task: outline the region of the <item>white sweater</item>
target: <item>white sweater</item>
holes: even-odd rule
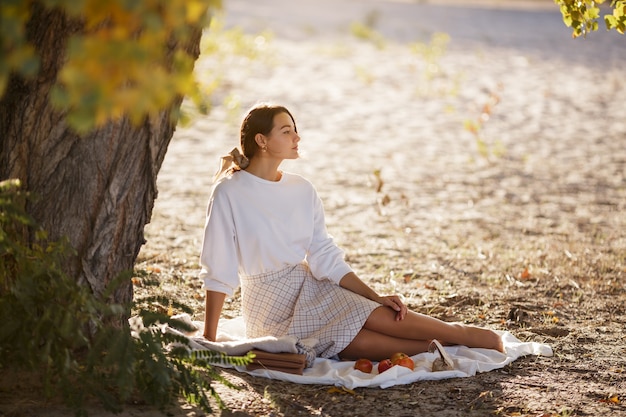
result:
[[[326,229],[323,206],[311,182],[298,175],[284,172],[278,182],[267,181],[245,171],[238,171],[230,176],[224,177],[214,186],[209,200],[200,260],[201,271],[199,276],[204,282],[204,289],[224,293],[231,297],[239,284],[239,274],[247,276],[280,270],[288,266],[297,264],[306,260],[314,277],[318,279],[328,279],[336,283],[347,273],[353,271],[344,260],[344,253],[336,245]]]

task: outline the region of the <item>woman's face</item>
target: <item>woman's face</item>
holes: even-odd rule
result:
[[[284,159],[295,159],[299,157],[298,150],[298,144],[300,138],[296,131],[294,123],[291,117],[286,113],[279,113],[274,116],[273,124],[273,128],[267,136],[266,147],[268,153],[272,156]]]

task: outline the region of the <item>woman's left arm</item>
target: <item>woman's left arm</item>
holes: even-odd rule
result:
[[[357,276],[354,272],[349,272],[340,279],[339,284],[340,286],[362,296],[391,308],[397,312],[396,316],[396,320],[403,320],[407,313],[407,308],[401,300],[399,296],[395,295],[389,296],[380,296]]]

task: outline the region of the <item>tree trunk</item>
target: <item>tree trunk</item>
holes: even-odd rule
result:
[[[70,18],[57,9],[45,9],[36,3],[27,29],[30,42],[35,45],[41,60],[40,72],[36,79],[11,78],[5,95],[0,101],[0,180],[19,177],[25,189],[36,195],[37,199],[28,203],[26,209],[54,240],[66,235],[77,254],[65,264],[65,271],[79,282],[88,285],[96,295],[101,295],[107,284],[124,271],[131,270],[144,240],[143,228],[150,219],[157,192],[156,178],[175,128],[170,118],[171,112],[180,106],[182,97],[162,112],[157,119],[146,120],[141,127],[133,126],[126,119],[110,123],[82,138],[68,128],[64,114],[52,108],[49,101],[49,92],[64,62],[64,50],[69,37],[83,30],[81,22]],[[173,42],[169,45],[170,53],[181,47],[197,59],[201,32],[199,28],[186,45]],[[129,278],[120,285],[109,302],[127,303],[133,299],[132,286]]]

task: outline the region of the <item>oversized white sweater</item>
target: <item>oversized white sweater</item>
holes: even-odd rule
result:
[[[336,283],[347,273],[353,271],[344,260],[344,253],[336,245],[326,229],[323,206],[319,196],[311,183],[299,175],[283,172],[280,180],[275,182],[264,180],[245,171],[239,171],[220,180],[213,188],[209,200],[200,260],[201,271],[199,276],[204,282],[205,289],[224,293],[231,297],[239,284],[239,274],[248,276],[275,271],[306,261],[316,279],[328,279]]]

